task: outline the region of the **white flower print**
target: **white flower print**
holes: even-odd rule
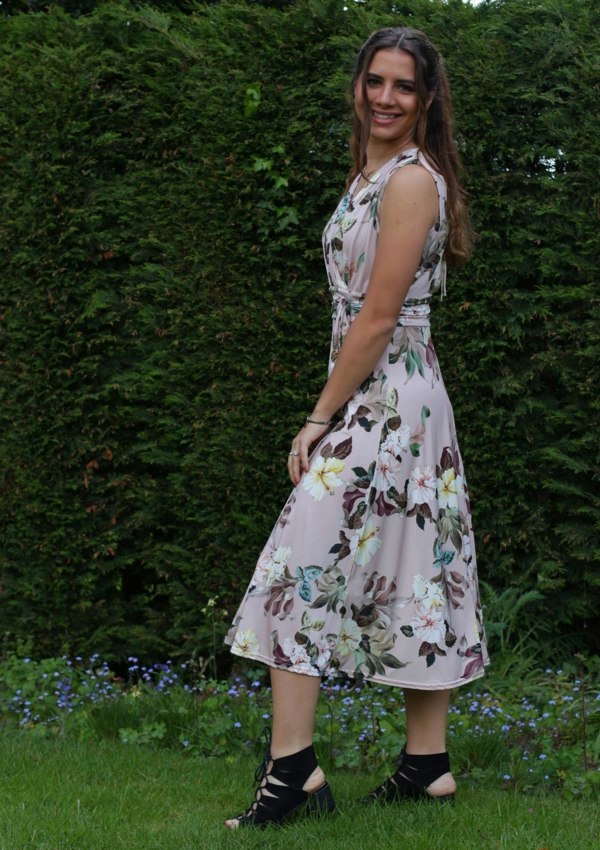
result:
[[[434,582],[427,579],[422,574],[418,574],[413,577],[413,590],[416,598],[423,609],[430,610],[437,608],[443,608],[446,604],[446,600],[444,592],[440,582]]]
[[[325,458],[320,455],[312,464],[310,470],[305,476],[302,485],[304,489],[308,491],[315,501],[321,501],[323,497],[326,493],[333,493],[336,487],[342,486],[343,482],[338,476],[343,470],[345,465],[343,461],[334,457]]]
[[[298,643],[292,638],[284,638],[283,645],[283,650],[292,663],[292,670],[296,672],[308,674],[313,674],[314,672],[310,659],[304,646]]]
[[[334,250],[332,254],[332,259],[335,264],[342,274],[345,270],[347,265],[347,259],[344,253],[339,251]]]
[[[362,528],[355,530],[350,541],[350,550],[354,557],[355,563],[360,566],[365,566],[381,545],[381,539],[376,536],[379,529],[372,520],[368,519]]]
[[[327,639],[323,637],[323,638],[317,641],[316,645],[319,653],[315,663],[319,670],[324,671],[328,666],[331,656],[331,648]]]
[[[471,546],[471,540],[469,534],[462,534],[462,551],[464,559],[467,560],[471,557],[472,553]]]
[[[445,633],[445,625],[442,611],[438,608],[433,608],[429,609],[424,606],[419,606],[411,623],[415,635],[422,640],[432,644],[436,644],[443,641]]]
[[[463,490],[463,483],[461,474],[457,475],[453,467],[443,471],[441,478],[437,478],[437,490],[439,503],[440,507],[455,511],[458,511],[458,496],[462,494]]]
[[[408,496],[416,504],[422,504],[430,501],[434,499],[436,494],[436,479],[433,465],[426,465],[422,467],[417,466],[412,469],[408,486]]]
[[[235,636],[234,642],[231,650],[242,656],[251,656],[259,652],[260,646],[256,633],[253,629],[249,629],[245,630],[238,630]]]
[[[395,430],[390,430],[381,446],[381,450],[397,456],[402,450],[406,450],[409,444],[411,433],[410,427],[405,423]]]
[[[339,655],[343,657],[351,654],[358,646],[362,637],[360,629],[357,623],[351,619],[343,619],[341,625],[338,637],[337,648]]]
[[[276,550],[268,549],[262,554],[259,560],[254,574],[253,581],[258,585],[269,587],[278,579],[282,576],[284,572],[292,552],[291,547],[280,546]]]
[[[397,477],[400,473],[402,468],[401,464],[393,455],[386,452],[381,452],[378,457],[373,482],[374,488],[379,491],[384,491],[393,486],[398,486],[398,482]]]

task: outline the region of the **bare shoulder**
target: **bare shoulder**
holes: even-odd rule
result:
[[[384,221],[390,217],[415,217],[428,228],[432,227],[438,217],[439,205],[438,193],[434,178],[426,168],[417,164],[408,164],[396,170],[389,178],[382,200],[382,217]]]
[[[415,163],[406,165],[393,172],[388,181],[385,194],[397,199],[409,197],[413,199],[427,200],[433,198],[437,201],[437,188],[432,174],[423,166]]]

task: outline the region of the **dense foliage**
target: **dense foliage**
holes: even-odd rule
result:
[[[320,250],[321,229],[339,196],[349,164],[347,80],[357,46],[371,29],[400,21],[426,29],[447,59],[478,244],[472,262],[449,280],[449,298],[434,305],[434,338],[455,412],[473,503],[480,573],[497,593],[513,585],[516,597],[534,589],[516,632],[536,624],[532,648],[587,642],[598,600],[594,561],[600,551],[597,448],[599,335],[597,282],[600,130],[597,104],[600,10],[594,0],[509,0],[472,6],[457,0],[411,0],[411,4],[304,0],[280,6],[228,0],[167,13],[155,4],[100,3],[91,13],[75,17],[58,8],[0,19],[0,260],[3,268],[0,322],[0,628],[8,647],[29,642],[36,657],[78,649],[114,659],[205,653],[217,644],[288,490],[284,463],[289,442],[324,381],[330,311]]]

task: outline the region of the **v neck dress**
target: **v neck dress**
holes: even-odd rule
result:
[[[464,684],[482,675],[488,659],[478,588],[475,546],[467,484],[452,411],[431,337],[429,317],[433,294],[445,295],[446,275],[444,252],[448,234],[445,181],[416,147],[390,159],[354,197],[355,180],[324,229],[323,248],[333,308],[333,321],[329,369],[333,369],[342,342],[366,295],[377,246],[381,200],[390,175],[408,164],[419,164],[432,175],[438,191],[439,215],[426,240],[422,258],[399,315],[394,332],[376,367],[339,412],[340,419],[312,450],[309,470],[290,494],[259,559],[226,641],[234,654],[299,674],[326,676],[337,672],[391,685],[428,690],[444,689]]]

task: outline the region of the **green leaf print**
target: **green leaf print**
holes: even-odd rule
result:
[[[442,543],[439,537],[435,538],[433,550],[434,556],[433,568],[441,570],[453,560],[455,553],[451,550],[442,550]]]
[[[346,594],[346,580],[338,566],[334,565],[324,570],[318,579],[317,584],[317,589],[319,596],[310,604],[311,609],[316,609],[325,606],[327,611],[333,611],[337,613],[337,605],[344,602]]]
[[[394,656],[387,653],[385,653],[380,656],[381,661],[386,667],[396,669],[400,669],[407,665],[407,663],[401,661]]]
[[[375,472],[376,463],[374,460],[370,465],[368,470],[366,470],[362,467],[355,467],[351,470],[356,474],[357,477],[353,483],[353,485],[361,489],[365,489],[370,486]]]
[[[322,569],[316,566],[305,567],[307,568],[298,567],[296,573],[296,578],[300,584],[299,593],[300,597],[306,602],[310,602],[312,597],[310,583],[322,573]]]
[[[397,413],[398,395],[396,388],[391,388],[388,393],[386,400],[386,408],[389,413],[393,416]]]
[[[308,612],[308,610],[304,610],[302,615],[301,626],[301,631],[309,631],[311,630],[320,631],[324,628],[325,620],[312,620]]]

